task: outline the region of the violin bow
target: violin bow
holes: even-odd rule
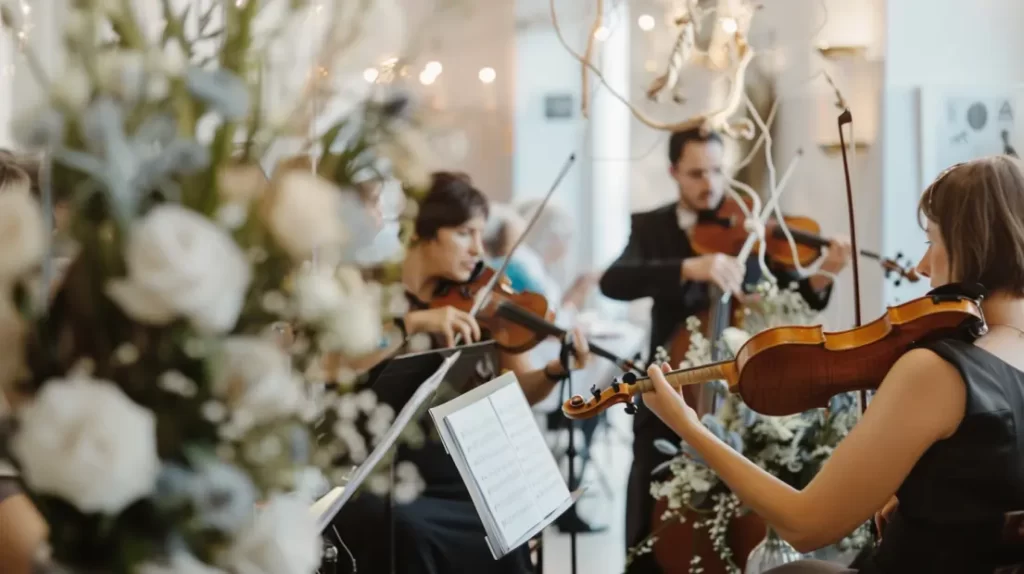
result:
[[[512,256],[523,242],[526,236],[535,225],[551,197],[562,181],[575,161],[577,155],[573,152],[567,159],[555,180],[538,207],[532,215],[525,228],[505,257],[500,267],[485,287],[478,294],[470,313],[474,317],[486,303],[488,298],[503,276],[511,260]]]
[[[859,250],[857,245],[854,206],[847,148],[843,127],[848,124],[852,125],[852,115],[848,107],[839,115],[837,121],[844,169],[845,185],[848,207],[851,248],[853,255],[852,260],[854,291],[855,317],[855,327],[862,327],[862,318],[859,273]],[[863,390],[860,393],[860,411],[862,416],[867,403],[867,391]]]

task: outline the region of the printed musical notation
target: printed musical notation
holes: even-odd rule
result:
[[[446,419],[492,515],[493,519],[506,543],[511,543],[524,535],[543,518],[533,501],[531,482],[522,472],[516,453],[490,401],[484,400],[469,406],[449,415]]]
[[[531,487],[531,495],[540,512],[545,516],[554,510],[571,496],[566,484],[537,424],[532,411],[518,386],[509,385],[497,391],[489,397],[492,404],[516,454],[522,473],[526,476]]]

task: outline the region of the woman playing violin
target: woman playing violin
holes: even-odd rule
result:
[[[394,511],[394,550],[389,544],[390,523],[386,501],[366,494],[348,504],[334,522],[346,546],[354,553],[360,573],[390,572],[392,554],[397,572],[438,574],[471,572],[524,573],[533,571],[527,546],[495,562],[485,541],[485,531],[457,469],[439,441],[431,438],[432,424],[425,421],[426,444],[413,448],[399,448],[398,459],[415,463],[427,489],[414,501],[397,505]],[[435,173],[431,188],[420,204],[413,241],[403,263],[402,278],[411,307],[401,323],[410,340],[427,336],[434,348],[489,339],[487,327],[470,314],[453,307],[430,308],[430,302],[441,289],[473,280],[483,256],[482,234],[488,215],[488,200],[465,176],[447,173]],[[544,399],[565,375],[560,362],[555,358],[541,369],[531,369],[524,355],[499,352],[495,365],[485,360],[478,365],[466,388],[489,381],[505,370],[514,371],[530,404]],[[590,352],[585,338],[576,333],[573,339],[576,369],[585,366]],[[347,561],[340,561],[343,570]]]
[[[823,562],[802,561],[771,570],[776,574],[828,572],[895,573],[991,573],[1003,565],[1024,562],[1003,540],[1004,522],[1009,513],[1024,510],[1024,171],[1018,159],[1000,156],[959,164],[940,175],[922,195],[918,211],[930,244],[917,269],[935,287],[957,282],[981,284],[990,291],[982,306],[990,331],[972,343],[953,338],[924,343],[903,355],[889,371],[864,416],[807,487],[798,491],[779,481],[717,439],[701,425],[693,409],[668,384],[656,366],[649,370],[656,390],[643,396],[646,404],[684,440],[694,447],[734,493],[798,550],[807,552],[837,541],[877,513],[882,540],[858,571]]]

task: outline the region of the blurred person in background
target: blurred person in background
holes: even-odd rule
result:
[[[562,308],[582,309],[589,295],[594,291],[601,276],[600,271],[579,274],[568,288],[562,291],[561,283],[576,230],[573,217],[564,207],[550,200],[540,214],[534,227],[526,237],[524,241],[541,259],[544,271],[553,284],[552,289],[560,295],[556,298]],[[520,203],[517,207],[518,214],[528,222],[542,205],[542,199],[533,199]]]

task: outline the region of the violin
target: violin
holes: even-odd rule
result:
[[[925,296],[888,309],[882,317],[865,325],[845,331],[825,333],[820,326],[786,326],[769,329],[751,337],[739,350],[734,359],[669,372],[665,376],[672,386],[679,389],[692,385],[723,379],[731,392],[738,393],[746,404],[755,411],[770,416],[785,416],[827,406],[829,399],[838,394],[876,389],[896,361],[915,345],[928,338],[948,336],[982,336],[988,329],[981,306],[985,290],[980,286],[952,284],[931,291]],[[632,396],[653,390],[653,384],[648,377],[637,377],[628,373],[602,392],[593,387],[590,401],[578,394],[564,403],[562,412],[571,419],[588,419],[615,404],[625,403],[632,405]]]
[[[784,216],[783,221],[796,245],[796,257],[783,228],[774,217],[765,224],[765,251],[766,257],[788,269],[810,266],[820,255],[822,248],[829,246],[829,240],[820,235],[820,226],[814,219],[800,216]],[[743,208],[737,200],[727,195],[716,210],[708,214],[702,214],[696,225],[690,230],[690,241],[695,252],[699,254],[721,253],[733,256],[739,255],[750,232],[745,228],[746,216]],[[897,254],[896,258],[888,258],[870,250],[858,249],[859,255],[879,262],[887,279],[894,273],[897,277],[895,283],[898,287],[902,279],[915,284],[920,278],[912,264],[905,261],[903,254]],[[745,211],[755,217],[752,199],[744,197]]]
[[[548,337],[565,338],[567,331],[553,324],[554,313],[549,307],[546,298],[541,294],[528,291],[517,292],[511,288],[510,280],[504,275],[494,284],[496,271],[481,262],[470,281],[442,286],[430,303],[430,308],[452,307],[472,314],[478,297],[485,297],[484,303],[476,310],[476,317],[482,327],[489,331],[498,348],[509,353],[521,353],[529,351]],[[621,358],[596,344],[590,343],[589,348],[593,354],[612,361],[623,370],[644,374],[643,370],[632,361]]]
[[[700,255],[718,253],[739,256],[750,234],[745,225],[747,212],[757,218],[752,198],[743,197],[745,210],[735,198],[726,195],[717,209],[702,214],[688,234],[694,252]],[[829,241],[820,235],[820,225],[812,218],[796,216],[783,216],[784,227],[773,217],[765,226],[765,253],[767,258],[790,270],[810,265],[820,256],[822,248],[829,246]],[[739,325],[743,318],[741,310],[728,303],[721,303],[722,291],[712,286],[709,292],[710,307],[696,315],[704,327],[704,334],[710,341],[717,341],[726,327]],[[858,250],[860,255],[878,261],[884,270],[886,279],[895,274],[897,287],[903,279],[912,283],[920,279],[912,264],[905,262],[902,254],[897,254],[895,259],[884,257],[873,251]],[[690,332],[684,326],[679,328],[667,345],[671,364],[679,364],[690,347]],[[714,411],[714,394],[705,388],[696,388],[685,392],[688,401],[701,415]],[[786,236],[787,227],[794,241],[796,255]],[[717,360],[717,347],[712,347],[713,360]]]

